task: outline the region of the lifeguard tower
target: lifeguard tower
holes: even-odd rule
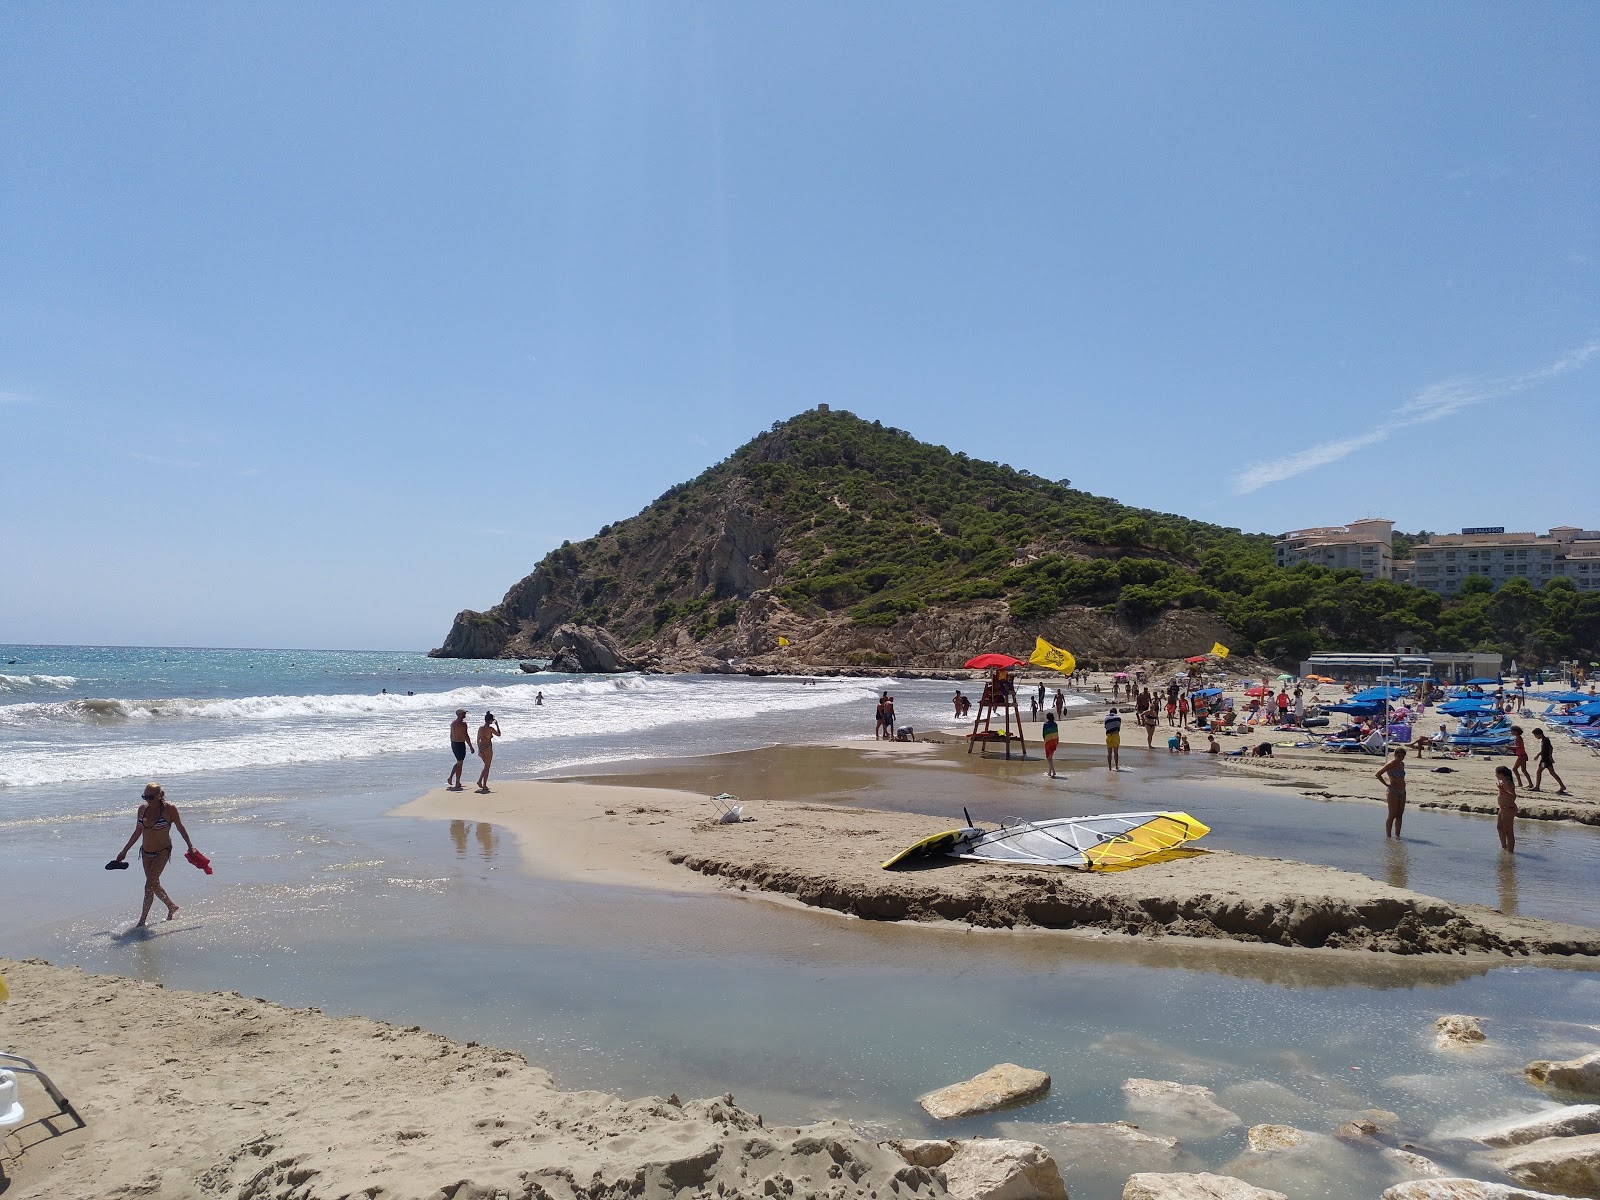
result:
[[[967,668],[985,670],[988,674],[977,707],[973,728],[968,737],[968,754],[975,745],[980,747],[980,753],[986,755],[991,744],[1003,744],[1006,758],[1010,759],[1013,742],[1017,745],[1024,760],[1027,756],[1014,672],[1023,665],[1022,661],[1006,655],[990,653],[977,656],[964,664]]]

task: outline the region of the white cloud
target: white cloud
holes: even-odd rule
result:
[[[159,466],[188,470],[198,468],[201,464],[197,462],[186,460],[180,460],[136,451],[130,452],[131,457],[137,460]]]
[[[30,405],[36,403],[33,397],[17,392],[0,391],[0,406],[11,406]]]
[[[1389,419],[1377,423],[1367,432],[1350,437],[1327,441],[1279,458],[1250,465],[1234,475],[1233,492],[1242,495],[1341,460],[1358,450],[1383,442],[1398,431],[1440,420],[1482,403],[1526,391],[1541,383],[1581,368],[1600,353],[1600,338],[1566,353],[1549,365],[1514,376],[1495,378],[1461,377],[1427,385],[1399,407]]]

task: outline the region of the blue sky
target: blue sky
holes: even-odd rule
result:
[[[589,5],[6,5],[0,22],[0,641],[426,648],[440,642],[456,609],[491,605],[551,547],[631,513],[772,424],[822,400],[943,444],[1138,504],[1263,531],[1384,514],[1405,529],[1600,523],[1595,400],[1600,377],[1600,7],[1592,4]]]

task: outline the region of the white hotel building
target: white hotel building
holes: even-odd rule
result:
[[[1507,532],[1501,527],[1464,529],[1460,534],[1434,535],[1429,542],[1414,545],[1411,562],[1398,564],[1396,574],[1407,575],[1412,585],[1446,596],[1458,593],[1462,581],[1471,576],[1484,576],[1495,588],[1510,578],[1523,578],[1537,588],[1557,577],[1568,577],[1580,591],[1600,591],[1600,531],[1555,526],[1545,536],[1527,532]]]

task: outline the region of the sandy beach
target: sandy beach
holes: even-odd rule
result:
[[[435,790],[400,810],[400,815],[486,821],[513,831],[529,869],[600,882],[671,888],[695,887],[697,875],[715,886],[770,894],[868,919],[945,920],[992,928],[1027,926],[1086,932],[1230,940],[1268,945],[1413,954],[1600,955],[1600,931],[1503,914],[1483,906],[1456,904],[1327,867],[1225,852],[1201,852],[1129,871],[1084,873],[942,859],[888,872],[879,865],[905,846],[951,826],[944,818],[771,798],[746,807],[744,822],[719,823],[703,795],[675,790],[564,782],[508,781],[488,795]]]
[[[772,1130],[728,1097],[697,1100],[651,1097],[627,1100],[597,1092],[565,1091],[517,1054],[357,1017],[336,1018],[233,994],[189,992],[39,963],[0,960],[13,996],[0,1012],[0,1043],[22,1047],[48,1070],[86,1123],[51,1115],[55,1107],[30,1079],[21,1086],[30,1117],[0,1142],[0,1192],[10,1197],[102,1200],[149,1194],[167,1200],[225,1196],[251,1200],[302,1200],[318,1197],[598,1200],[627,1197],[660,1200],[681,1195],[931,1196],[948,1194],[933,1174],[837,1122]]]

